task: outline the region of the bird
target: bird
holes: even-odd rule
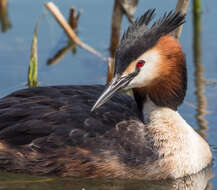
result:
[[[186,59],[180,43],[172,36],[172,32],[185,22],[185,15],[179,12],[173,11],[167,12],[162,16],[154,21],[156,9],[149,9],[128,28],[123,35],[115,54],[115,68],[114,77],[108,85],[70,85],[38,87],[20,90],[0,99],[0,170],[4,171],[37,175],[47,175],[68,176],[86,178],[107,178],[153,180],[174,179],[197,173],[210,165],[212,157],[209,145],[182,117],[177,111],[184,99],[187,87]],[[134,97],[130,96],[122,91],[132,89]]]

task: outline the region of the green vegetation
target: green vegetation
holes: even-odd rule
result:
[[[38,86],[37,76],[38,70],[38,63],[37,46],[37,33],[39,25],[39,21],[38,21],[35,26],[32,42],[31,53],[30,61],[28,71],[28,87],[34,87]]]

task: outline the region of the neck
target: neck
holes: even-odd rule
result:
[[[148,118],[147,117],[149,114],[150,113],[156,109],[163,108],[169,108],[172,110],[176,111],[178,102],[174,103],[174,99],[169,99],[169,96],[166,96],[165,92],[167,91],[165,90],[161,90],[164,92],[158,92],[148,93],[148,90],[145,88],[140,88],[138,89],[133,89],[135,101],[136,101],[140,119],[144,122],[144,118]],[[166,98],[163,98],[164,96]],[[161,97],[162,95],[163,97]]]
[[[159,118],[159,122],[161,120],[161,116],[165,115],[165,113],[174,113],[177,111],[166,106],[159,106],[154,103],[151,98],[147,95],[142,103],[141,105],[140,103],[141,108],[140,113],[140,117],[145,124],[148,124],[153,118],[154,116],[154,120],[158,120]],[[160,122],[159,123],[160,125]]]
[[[161,107],[157,105],[153,102],[149,96],[147,96],[143,106],[142,112],[143,116],[143,120],[145,124],[145,129],[149,137],[152,137],[153,143],[158,150],[159,156],[159,160],[156,162],[162,164],[162,170],[169,170],[176,179],[187,174],[191,174],[196,173],[207,166],[210,162],[212,157],[210,151],[209,146],[205,140],[187,124],[185,120],[180,116],[178,112],[168,107]],[[170,164],[168,169],[168,163]]]

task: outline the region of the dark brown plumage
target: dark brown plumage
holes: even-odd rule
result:
[[[143,145],[139,148],[136,142],[140,142],[134,137],[140,134],[133,130],[135,123],[127,122],[131,118],[138,121],[136,105],[132,98],[123,94],[119,94],[113,97],[111,101],[100,109],[95,111],[94,113],[90,113],[91,107],[104,88],[104,86],[54,86],[52,87],[40,87],[18,91],[0,100],[0,169],[9,171],[22,172],[36,174],[49,174],[92,177],[97,176],[110,176],[114,175],[112,168],[106,167],[106,162],[113,159],[116,159],[127,164],[133,164],[137,165],[134,154],[142,155],[147,151],[142,149]],[[96,170],[97,164],[103,164],[105,168],[101,172]],[[118,126],[117,123],[124,120],[126,121]],[[116,128],[120,125],[120,129]]]

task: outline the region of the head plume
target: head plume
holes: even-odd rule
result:
[[[185,22],[185,15],[179,12],[170,11],[169,13],[165,13],[161,18],[154,22],[150,28],[147,26],[154,17],[155,9],[150,9],[145,12],[143,16],[136,20],[135,23],[128,27],[127,31],[124,34],[117,49],[115,56],[115,73],[121,74],[125,70],[129,63],[139,57],[143,53],[154,46],[162,36],[166,35],[170,33]]]

